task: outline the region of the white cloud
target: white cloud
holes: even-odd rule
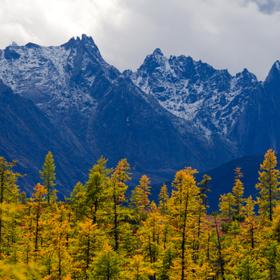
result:
[[[0,47],[4,47],[14,41],[22,45],[30,41],[44,45],[61,44],[73,36],[85,33],[93,36],[103,55],[108,61],[121,69],[138,67],[146,55],[151,52],[154,48],[159,47],[167,54],[181,54],[190,55],[197,59],[201,59],[219,68],[229,68],[232,73],[241,71],[245,66],[263,79],[274,61],[280,58],[280,47],[278,43],[280,39],[280,13],[276,11],[270,14],[262,12],[261,8],[264,3],[255,3],[261,0],[138,0],[6,0],[0,0]]]

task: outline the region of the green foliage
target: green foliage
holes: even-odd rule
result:
[[[34,264],[29,264],[27,265],[23,263],[9,263],[1,261],[0,264],[0,278],[3,280],[37,280],[41,279],[40,274],[40,267],[37,267],[39,266],[33,263]]]
[[[110,174],[111,170],[106,168],[106,165],[107,161],[105,158],[101,157],[97,162],[97,164],[93,166],[89,173],[88,179],[85,185],[86,191],[86,199],[85,204],[88,206],[89,210],[89,214],[91,217],[93,221],[93,223],[97,223],[97,218],[98,212],[102,206],[107,197],[106,189],[109,185],[108,182],[109,180],[108,175]]]
[[[238,279],[243,280],[256,280],[267,279],[267,277],[266,273],[262,272],[260,271],[262,271],[260,265],[251,257],[249,256],[244,258],[237,267],[237,271]]]
[[[98,254],[93,264],[93,271],[90,275],[89,279],[111,280],[118,279],[119,279],[120,271],[121,271],[120,264],[120,260],[117,254],[113,251],[111,247],[106,244],[105,245],[100,254]]]
[[[169,247],[164,253],[162,260],[162,265],[160,269],[159,276],[159,280],[169,280],[170,278],[170,269],[171,271],[174,255],[171,249]]]
[[[56,169],[55,164],[53,156],[53,154],[49,151],[46,156],[45,159],[42,169],[40,171],[40,176],[42,180],[44,186],[46,187],[47,191],[47,202],[50,203],[51,198],[55,199],[55,193],[53,190],[56,184],[55,182],[56,178],[55,167]]]

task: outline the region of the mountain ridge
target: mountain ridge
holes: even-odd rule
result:
[[[74,152],[71,162],[75,169],[77,157],[79,162],[76,174],[72,179],[61,179],[61,183],[68,192],[76,180],[84,180],[88,167],[101,155],[108,157],[113,164],[123,157],[127,157],[137,178],[142,173],[147,173],[157,183],[171,179],[177,169],[190,165],[205,171],[216,167],[228,161],[248,155],[261,155],[269,146],[278,150],[280,142],[280,129],[277,122],[278,114],[277,106],[280,102],[277,93],[280,87],[280,73],[277,61],[263,83],[246,69],[233,76],[226,70],[218,70],[208,64],[183,55],[166,57],[160,49],[156,49],[152,54],[147,56],[142,65],[134,72],[130,70],[122,72],[104,60],[98,48],[91,37],[82,34],[82,37],[74,38],[59,46],[42,47],[33,43],[20,46],[13,44],[0,51],[0,77],[13,93],[31,101],[34,106],[47,118],[50,125],[62,133],[62,138],[56,139],[62,169],[69,170],[67,156]],[[12,155],[18,154],[24,159],[24,153],[15,146],[11,147]],[[65,150],[59,148],[59,142],[64,142],[67,137],[67,146]],[[43,153],[51,145],[47,144],[38,154],[43,160]],[[0,144],[5,142],[0,134]]]

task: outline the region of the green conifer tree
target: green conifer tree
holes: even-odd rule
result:
[[[110,174],[111,170],[106,167],[107,160],[103,157],[101,157],[97,162],[91,169],[89,173],[88,179],[85,185],[86,189],[86,203],[89,207],[89,210],[93,223],[97,223],[97,215],[98,211],[102,205],[102,204],[106,199],[106,194],[105,190],[108,185],[108,179],[109,181],[108,175]]]
[[[240,168],[239,167],[235,169],[235,178],[234,185],[232,189],[232,193],[234,201],[233,202],[233,218],[236,220],[241,220],[242,218],[241,211],[243,204],[244,200],[243,196],[244,192],[244,188],[243,183],[241,179],[243,176],[243,175]]]
[[[40,176],[42,180],[42,182],[44,186],[47,190],[47,201],[50,205],[51,197],[55,195],[54,190],[53,192],[55,185],[56,187],[56,175],[55,168],[56,170],[53,154],[49,151],[46,156],[45,159],[44,163],[41,170],[40,171]]]

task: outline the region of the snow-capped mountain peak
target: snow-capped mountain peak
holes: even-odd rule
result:
[[[265,80],[264,84],[266,85],[269,84],[269,86],[274,86],[272,87],[279,86],[280,84],[280,61],[278,60],[276,61],[275,61],[270,70],[268,75]]]
[[[159,48],[157,48],[153,51],[152,56],[159,58],[159,57],[163,57],[164,55],[161,49]]]
[[[278,59],[275,63],[275,67],[278,68],[276,69],[280,71],[280,61]]]
[[[99,50],[92,37],[84,34],[81,37],[77,36],[78,37],[72,37],[69,41],[61,46],[67,49],[77,49],[80,51],[87,51],[97,59],[102,60],[103,60]]]
[[[84,35],[71,39],[63,45],[46,47],[31,43],[21,46],[13,44],[0,51],[0,107],[1,123],[0,152],[11,157],[16,154],[29,162],[29,166],[33,166],[33,155],[41,153],[37,161],[45,154],[46,150],[53,150],[62,161],[74,154],[66,165],[61,165],[66,175],[69,171],[77,170],[78,175],[102,154],[115,162],[125,156],[137,171],[154,170],[150,173],[156,177],[160,175],[165,179],[183,166],[192,166],[206,170],[230,159],[250,154],[262,153],[269,147],[280,147],[279,109],[280,99],[280,62],[276,61],[264,83],[258,81],[255,75],[245,69],[233,76],[225,69],[219,70],[204,62],[185,55],[167,57],[160,49],[155,49],[135,72],[128,70],[122,73],[105,61],[92,38]]]
[[[74,108],[86,112],[95,106],[95,98],[90,93],[90,89],[98,76],[102,75],[111,80],[116,78],[118,72],[116,69],[105,62],[92,38],[85,35],[80,36],[82,37],[72,38],[65,44],[58,46],[43,47],[33,43],[29,43],[23,46],[12,44],[0,52],[0,76],[3,80],[3,82],[12,88],[14,92],[33,100],[37,106],[50,115]]]
[[[195,61],[192,57],[180,56],[175,56],[165,57],[159,49],[156,49],[152,55],[147,56],[143,63],[135,73],[128,73],[134,83],[146,93],[155,96],[161,105],[172,114],[189,122],[201,131],[204,136],[208,138],[215,134],[225,135],[230,133],[250,98],[249,90],[254,92],[259,83],[256,77],[246,69],[232,77],[227,70],[217,70],[208,64],[201,61]]]
[[[161,49],[157,48],[149,55],[145,59],[143,63],[136,72],[126,71],[122,74],[131,79],[135,85],[141,89],[143,93],[157,99],[161,106],[176,117],[191,124],[194,128],[201,132],[202,137],[209,139],[216,135],[228,138],[250,101],[259,90],[260,84],[255,75],[245,69],[233,76],[225,69],[219,70],[204,62],[195,60],[191,57],[182,55],[166,57]],[[24,46],[12,44],[0,52],[0,76],[5,84],[11,87],[14,92],[29,98],[46,113],[50,115],[56,115],[74,109],[87,114],[95,110],[97,102],[96,92],[93,90],[100,79],[104,79],[111,83],[120,78],[120,72],[104,60],[92,37],[83,34],[81,37],[74,37],[64,44],[57,46],[43,47],[33,43],[29,43]],[[279,76],[280,63],[278,60],[272,68],[270,77]]]

